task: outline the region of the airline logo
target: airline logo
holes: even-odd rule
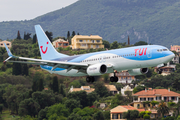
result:
[[[47,46],[44,52],[43,47],[44,46],[40,46],[41,50],[43,54],[46,54],[48,48]],[[48,45],[49,43],[50,42],[45,43]]]
[[[135,56],[136,56],[138,52],[140,57],[141,56],[142,56],[144,52],[144,55],[146,55],[147,48],[142,48],[144,49],[141,48],[139,49],[135,49]]]

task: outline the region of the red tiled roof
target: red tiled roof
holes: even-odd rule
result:
[[[137,109],[131,106],[125,106],[127,105],[121,106],[120,105],[112,109],[111,110],[111,114],[114,113],[120,113],[127,112],[129,110],[138,110],[140,112],[145,111],[145,109]],[[122,109],[123,108],[125,109]]]
[[[138,97],[143,96],[147,96],[145,97],[151,96],[149,97],[156,96],[160,96],[158,95],[163,96],[180,96],[180,94],[176,93],[177,92],[170,91],[166,89],[155,89],[151,90],[146,90],[145,92],[145,90],[138,92],[132,95],[135,96],[140,96]]]
[[[145,109],[136,109],[140,112],[145,111]]]
[[[121,106],[129,110],[137,110],[137,109],[131,106]]]

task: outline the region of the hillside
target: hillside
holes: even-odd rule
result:
[[[147,41],[150,43],[163,45],[169,47],[174,44],[180,44],[180,26],[180,2],[177,0],[130,0],[79,0],[79,1],[67,7],[61,9],[38,17],[32,20],[20,21],[0,22],[0,38],[5,39],[9,38],[10,39],[16,38],[17,32],[19,29],[22,37],[24,31],[34,34],[34,25],[39,24],[46,30],[53,32],[54,36],[52,37],[62,36],[66,36],[68,31],[74,31],[78,32],[83,35],[97,34],[103,37],[103,39],[111,42],[115,41],[122,42],[127,42],[127,36],[129,35],[132,44],[140,40]]]

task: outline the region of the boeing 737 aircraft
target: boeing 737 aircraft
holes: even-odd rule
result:
[[[60,53],[58,53],[55,49],[42,29],[40,25],[35,25],[35,29],[37,36],[40,51],[41,57],[43,59],[37,59],[22,57],[15,56],[13,55],[5,44],[7,52],[9,56],[4,62],[13,62],[29,64],[33,64],[40,65],[41,68],[48,71],[48,72],[65,76],[87,76],[86,81],[89,82],[94,82],[94,77],[102,75],[106,73],[114,73],[115,70],[117,71],[128,70],[129,74],[131,75],[135,75],[146,74],[148,71],[148,67],[152,67],[166,63],[170,61],[175,57],[174,53],[168,50],[168,48],[158,45],[148,45],[131,47],[119,49],[104,51],[85,54],[79,55],[70,56]],[[118,78],[114,75],[115,76],[110,77],[110,81],[113,82],[117,82]],[[28,60],[26,61],[10,61],[11,58],[15,58],[23,60]],[[28,62],[30,61],[35,61],[33,62]]]

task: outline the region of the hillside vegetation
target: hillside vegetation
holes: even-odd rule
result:
[[[18,30],[20,30],[21,34],[25,31],[27,32],[34,33],[34,25],[39,24],[46,30],[53,32],[54,37],[61,36],[66,36],[68,31],[75,31],[83,35],[88,35],[93,34],[102,36],[106,40],[110,42],[117,41],[122,43],[127,41],[127,36],[130,35],[131,45],[140,40],[147,41],[152,44],[160,44],[169,47],[174,44],[180,44],[179,38],[180,38],[179,30],[180,22],[180,1],[176,0],[105,0],[80,0],[75,3],[69,6],[47,14],[43,15],[31,20],[24,21],[20,21],[0,22],[0,39],[11,39],[15,38]]]

